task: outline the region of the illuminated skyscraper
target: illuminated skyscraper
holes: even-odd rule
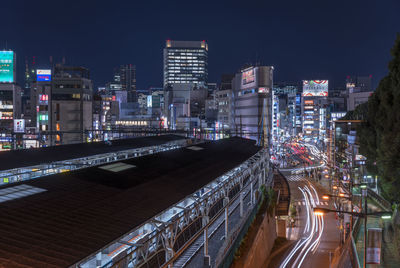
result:
[[[169,85],[176,84],[186,84],[190,83],[195,84],[200,87],[207,85],[208,71],[208,44],[204,41],[177,41],[167,40],[164,50],[164,89]]]

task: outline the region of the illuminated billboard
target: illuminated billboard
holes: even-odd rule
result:
[[[13,83],[14,81],[14,52],[12,51],[0,51],[0,83]]]
[[[252,69],[248,70],[242,72],[242,85],[246,85],[254,82],[255,80],[255,72],[253,67]]]
[[[328,96],[328,80],[303,80],[303,96],[308,97],[320,96],[324,97]]]
[[[24,133],[25,131],[25,119],[14,119],[14,132],[17,133]]]
[[[269,93],[269,88],[264,87],[260,87],[259,89],[258,87],[258,93]]]
[[[37,81],[51,81],[51,70],[48,69],[44,70],[38,69],[37,72]]]

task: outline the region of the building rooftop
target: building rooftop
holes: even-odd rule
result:
[[[164,144],[164,143],[185,138],[177,135],[163,135],[159,136],[140,137],[128,139],[112,140],[108,142],[98,142],[78,144],[73,144],[56,146],[41,148],[36,148],[20,150],[6,151],[0,152],[0,171],[30,166],[39,165],[45,163],[68,160],[72,159],[85,157],[93,155],[114,152],[131,149]]]
[[[125,160],[114,163],[50,176],[6,186],[0,187],[0,243],[0,266],[9,267],[65,267],[76,263],[132,230],[213,180],[239,165],[261,149],[253,141],[239,138],[231,138],[218,141],[199,144],[193,146]]]

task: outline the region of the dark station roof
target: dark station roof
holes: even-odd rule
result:
[[[41,148],[37,148],[18,150],[6,151],[0,152],[0,170],[5,170],[30,166],[53,162],[56,161],[61,161],[84,157],[93,155],[119,151],[150,146],[163,144],[174,140],[185,139],[184,137],[176,135],[163,135],[159,136],[151,136],[126,139],[112,140],[108,142],[101,142],[85,143],[64,145]]]
[[[11,185],[0,187],[0,267],[65,267],[78,262],[151,218],[184,198],[198,189],[242,163],[260,150],[253,141],[239,138],[231,138],[223,140],[198,144],[201,150],[194,150],[183,148],[121,161],[107,170],[106,165],[53,175]],[[2,193],[15,186],[28,187],[31,195],[1,203]]]

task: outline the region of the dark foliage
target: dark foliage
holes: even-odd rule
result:
[[[400,100],[400,34],[398,34],[394,46],[391,51],[393,58],[389,64],[389,74],[381,80],[375,93],[371,96],[366,104],[358,106],[354,112],[346,114],[346,119],[360,119],[364,121],[357,131],[360,143],[360,153],[367,157],[367,168],[369,172],[380,176],[380,185],[386,198],[393,201],[400,202]]]

